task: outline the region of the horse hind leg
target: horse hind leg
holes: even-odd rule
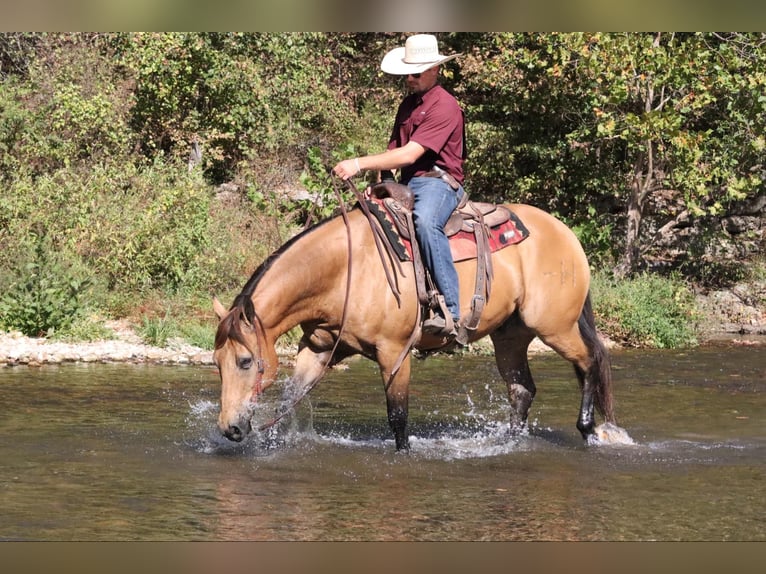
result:
[[[494,345],[496,363],[500,374],[506,383],[511,408],[510,419],[510,429],[512,434],[519,434],[526,428],[528,413],[536,393],[536,387],[529,368],[527,350],[535,335],[525,329],[518,331],[512,331],[513,324],[509,324],[504,328],[490,335]]]
[[[616,423],[613,404],[611,363],[608,351],[599,337],[597,332],[589,293],[578,321],[578,327],[579,333],[588,350],[588,364],[586,369],[575,364],[575,371],[580,382],[584,398],[587,391],[595,408],[607,423]],[[593,410],[591,407],[590,412],[592,417]]]
[[[573,325],[569,331],[542,338],[544,342],[573,364],[581,390],[581,402],[576,426],[585,439],[594,434],[596,425],[594,411],[598,411],[604,418],[606,422],[614,423],[615,419],[613,411],[611,369],[608,352],[599,338],[596,329],[589,298],[588,296],[577,323]]]

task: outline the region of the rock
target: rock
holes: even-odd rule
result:
[[[761,280],[748,283],[741,283],[728,289],[712,291],[697,295],[697,306],[703,318],[701,326],[705,334],[717,333],[766,334],[766,311],[763,306],[766,301],[766,281]]]

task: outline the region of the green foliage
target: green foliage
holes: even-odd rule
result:
[[[175,173],[172,167],[157,162],[152,167],[144,170],[142,177],[131,180],[131,186],[117,193],[113,200],[105,198],[97,202],[92,218],[96,225],[84,231],[81,244],[88,254],[93,265],[107,277],[110,286],[132,289],[164,287],[175,290],[185,287],[198,288],[210,277],[200,264],[209,244],[208,234],[210,194],[206,187],[181,173]]]
[[[209,209],[211,198],[209,189],[191,175],[158,161],[144,169],[139,176],[137,171],[117,165],[95,165],[87,175],[65,169],[36,178],[18,177],[1,202],[12,218],[6,235],[0,230],[0,245],[22,238],[36,225],[42,225],[56,245],[79,254],[82,259],[106,284],[107,288],[137,290],[161,286],[172,290],[201,287],[209,280],[214,270],[207,268],[205,259],[209,245]]]
[[[17,169],[36,175],[86,162],[98,161],[103,158],[124,156],[132,148],[133,138],[127,127],[127,111],[131,104],[129,85],[114,64],[111,52],[103,38],[87,34],[40,34],[35,36],[38,57],[27,62],[27,80],[22,82],[12,77],[4,81],[1,93],[9,88],[9,94],[0,96],[0,145],[8,154],[0,163],[0,176],[11,177]]]
[[[616,254],[613,252],[614,244],[612,239],[613,225],[603,214],[599,214],[595,208],[591,206],[587,209],[588,219],[573,220],[572,222],[567,222],[566,218],[561,218],[567,223],[578,238],[587,254],[591,267],[602,268],[609,267],[613,262]]]
[[[114,332],[103,324],[103,319],[96,315],[89,315],[82,313],[76,315],[71,323],[54,332],[51,339],[73,342],[111,340],[115,338]]]
[[[319,219],[328,218],[339,206],[338,193],[347,207],[355,202],[355,198],[347,183],[332,177],[329,171],[334,163],[342,159],[356,156],[355,149],[352,145],[348,145],[343,150],[334,153],[329,161],[324,160],[320,149],[316,147],[310,148],[307,153],[307,169],[300,174],[300,181],[311,197],[299,202],[304,212]],[[349,180],[360,189],[365,185],[364,181]]]
[[[205,170],[216,182],[231,178],[239,163],[253,156],[282,148],[303,147],[303,141],[320,132],[343,133],[347,129],[351,115],[349,105],[334,94],[329,82],[331,56],[326,35],[314,33],[275,34],[247,33],[134,33],[124,38],[122,61],[136,78],[135,103],[131,121],[134,130],[140,133],[144,153],[151,157],[160,152],[185,159],[192,141],[201,140]]]
[[[187,321],[180,324],[178,328],[179,333],[182,338],[191,345],[198,347],[202,349],[212,351],[214,347],[215,331],[215,327],[211,322],[203,323]]]
[[[3,89],[0,89],[0,181],[7,180],[20,168],[21,158],[14,152],[22,139],[25,129],[25,125],[30,119],[31,114],[24,107],[21,102],[28,92],[26,88],[11,80],[3,81]],[[2,209],[0,210],[0,225],[4,214]]]
[[[597,274],[593,277],[592,288],[594,311],[598,318],[598,325],[612,338],[623,344],[630,346],[664,348],[680,348],[692,346],[697,343],[694,329],[696,308],[693,294],[683,282],[676,277],[665,278],[657,275],[642,274],[630,279],[616,280],[604,274]]]
[[[145,315],[142,319],[142,323],[138,330],[138,334],[147,345],[159,347],[166,347],[168,340],[176,333],[176,325],[172,318],[166,313],[163,317],[150,317]]]
[[[640,228],[641,214],[652,213],[661,226],[685,210],[695,216],[720,214],[730,202],[754,196],[763,191],[763,158],[766,111],[766,58],[762,34],[600,33],[505,33],[470,36],[475,45],[462,66],[463,80],[457,87],[466,103],[471,150],[468,181],[479,194],[492,199],[505,198],[533,203],[570,220],[584,221],[591,206],[612,217],[615,233],[624,230],[629,209],[637,216],[636,229],[625,235],[626,253],[639,246],[646,253],[652,242]]]
[[[0,326],[5,329],[17,330],[28,336],[34,337],[51,335],[70,326],[85,308],[85,297],[90,281],[70,265],[58,259],[58,254],[54,252],[49,242],[43,235],[38,235],[32,248],[32,257],[27,260],[20,259],[7,284],[0,285]]]

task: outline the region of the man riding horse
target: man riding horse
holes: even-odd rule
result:
[[[344,181],[364,170],[400,171],[400,183],[408,185],[414,194],[413,211],[417,240],[424,263],[443,298],[447,313],[437,308],[434,315],[423,323],[423,333],[451,339],[457,335],[456,328],[460,319],[458,278],[444,227],[451,215],[465,195],[463,165],[466,155],[463,112],[455,98],[438,84],[439,66],[461,54],[446,56],[439,53],[436,37],[428,34],[419,34],[408,37],[404,46],[389,51],[382,60],[381,69],[386,73],[405,76],[410,93],[399,105],[387,150],[379,154],[363,156],[339,162],[332,171]]]

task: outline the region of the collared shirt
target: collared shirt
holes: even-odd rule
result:
[[[406,183],[412,178],[432,170],[435,165],[452,175],[460,184],[464,183],[463,163],[465,155],[463,112],[455,98],[438,84],[423,94],[411,94],[404,98],[398,109],[388,149],[401,147],[413,140],[426,148],[426,152],[413,164],[401,169],[401,182]]]

